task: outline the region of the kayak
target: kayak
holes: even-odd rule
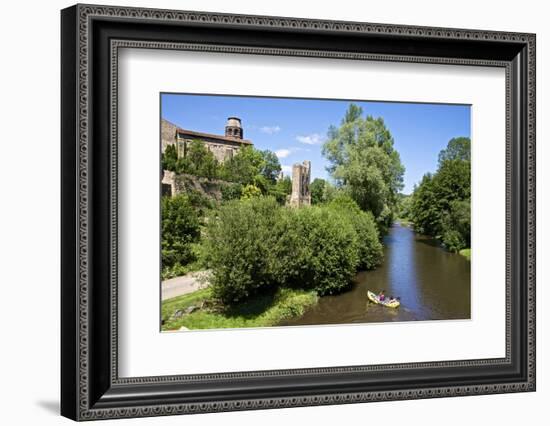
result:
[[[388,299],[383,301],[382,302],[376,294],[370,291],[368,291],[368,297],[371,302],[385,306],[389,308],[396,308],[400,306],[400,302],[398,300],[392,299],[393,300]]]

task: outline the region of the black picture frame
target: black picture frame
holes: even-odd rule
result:
[[[61,414],[75,420],[84,420],[240,410],[528,391],[535,391],[535,38],[533,34],[271,17],[86,5],[76,5],[61,11],[62,114],[61,119],[62,264],[61,295]],[[502,67],[506,70],[506,119],[507,149],[506,182],[506,354],[505,358],[367,366],[328,366],[324,368],[178,376],[119,378],[117,352],[117,162],[116,129],[117,49],[124,46],[163,49],[189,49],[272,55],[291,55],[334,58]]]

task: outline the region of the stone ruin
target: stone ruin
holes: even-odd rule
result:
[[[297,163],[292,166],[292,191],[289,200],[289,205],[293,207],[300,207],[306,205],[311,205],[310,180],[311,168],[311,162],[306,160],[301,164]]]

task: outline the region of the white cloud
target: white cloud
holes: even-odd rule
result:
[[[284,158],[289,157],[287,156],[291,154],[291,150],[289,149],[280,149],[275,151],[275,155],[279,158]]]
[[[301,143],[309,145],[316,145],[321,143],[325,140],[324,139],[320,134],[316,133],[311,133],[313,134],[305,135],[300,135],[296,136],[296,140]]]
[[[282,164],[281,169],[283,173],[291,174],[292,170],[292,166],[288,165],[283,165]]]
[[[277,133],[282,129],[278,126],[264,126],[259,128],[260,132],[272,135]]]

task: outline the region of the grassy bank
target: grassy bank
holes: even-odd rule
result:
[[[467,249],[463,249],[459,251],[459,254],[465,257],[470,261],[471,259],[471,249],[469,248]]]
[[[282,288],[273,294],[259,296],[244,303],[227,308],[217,304],[211,297],[211,292],[208,288],[164,301],[162,307],[163,331],[179,329],[183,326],[189,329],[210,329],[229,328],[262,327],[276,325],[285,319],[302,315],[308,307],[315,305],[319,299],[315,292]],[[179,311],[181,316],[174,315]]]

